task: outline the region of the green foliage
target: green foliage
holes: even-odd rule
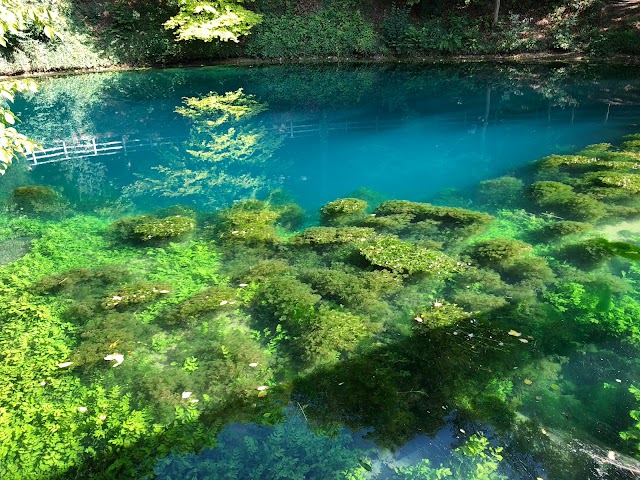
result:
[[[470,313],[465,311],[457,305],[445,302],[441,302],[435,301],[428,307],[419,310],[415,318],[417,325],[417,329],[419,333],[428,334],[428,329],[433,329],[452,326],[471,317]]]
[[[160,461],[154,472],[158,479],[183,478],[188,475],[206,478],[238,478],[253,480],[266,478],[284,480],[310,478],[363,480],[367,471],[362,465],[363,451],[353,445],[353,441],[349,435],[342,433],[330,438],[309,430],[305,421],[301,417],[291,416],[283,423],[269,429],[262,427],[250,427],[248,432],[241,436],[230,430],[226,430],[220,435],[217,449],[205,451],[202,457],[195,455],[189,455],[184,457],[172,456]]]
[[[193,324],[197,320],[209,315],[214,314],[236,308],[236,291],[228,287],[214,286],[209,287],[186,299],[163,315],[163,322],[169,325],[176,325]]]
[[[269,204],[255,200],[249,200],[232,206],[219,213],[214,220],[211,230],[217,240],[222,243],[233,243],[237,242],[256,245],[261,244],[272,244],[281,242],[274,223],[280,218],[280,213],[271,208]]]
[[[69,203],[57,192],[51,188],[39,185],[32,185],[15,188],[12,192],[9,205],[11,210],[18,214],[23,214],[37,216],[44,218],[61,218],[66,212]]]
[[[542,230],[542,235],[547,238],[554,238],[563,237],[571,235],[577,235],[588,232],[593,229],[592,225],[586,223],[570,221],[557,221],[547,224]]]
[[[35,151],[38,147],[37,143],[20,132],[13,126],[18,119],[10,108],[8,104],[13,103],[15,98],[15,94],[19,92],[30,91],[34,92],[37,90],[35,82],[28,80],[0,81],[0,174],[4,174],[7,168],[15,159],[22,158]],[[6,45],[6,41],[4,33],[11,28],[6,25],[7,17],[11,18],[17,16],[13,13],[7,12],[3,15],[3,8],[7,7],[0,2],[0,43]]]
[[[369,205],[363,200],[355,198],[343,198],[329,202],[320,209],[321,224],[329,226],[337,226],[355,221],[360,217],[364,216],[366,210]]]
[[[191,218],[179,216],[167,217],[160,219],[144,215],[139,217],[133,217],[121,219],[113,223],[111,227],[114,236],[120,240],[137,244],[157,244],[164,241],[181,239],[195,231],[195,220]]]
[[[307,245],[321,248],[328,245],[353,244],[357,245],[360,243],[369,241],[374,239],[378,236],[373,228],[351,227],[310,227],[295,235],[291,239],[291,244],[299,246],[305,246]]]
[[[183,148],[190,154],[186,157],[176,151],[167,164],[154,167],[160,175],[144,177],[126,190],[127,194],[133,196],[153,194],[181,199],[206,207],[227,205],[240,198],[253,198],[261,191],[267,191],[276,184],[272,177],[266,175],[265,171],[274,153],[282,145],[283,137],[261,122],[255,120],[249,125],[245,121],[266,110],[266,105],[257,101],[254,96],[245,94],[242,89],[221,94],[212,92],[202,97],[184,98],[184,105],[175,110],[192,122],[189,137]]]
[[[358,11],[338,6],[331,6],[306,15],[296,15],[288,13],[281,16],[265,15],[262,24],[256,27],[247,42],[246,54],[261,58],[290,58],[330,56],[340,57],[373,55],[378,52],[378,39],[372,23]]]
[[[447,275],[456,270],[458,263],[440,252],[428,249],[395,238],[387,237],[379,240],[374,244],[365,246],[360,248],[360,253],[371,265],[384,268],[396,273],[410,275],[416,273],[432,275]]]
[[[239,42],[239,37],[248,35],[253,27],[261,22],[261,16],[242,7],[243,0],[181,0],[180,5],[180,11],[165,23],[165,28],[175,30],[177,41],[198,40],[209,42],[214,40]]]
[[[524,183],[520,179],[513,177],[507,176],[480,182],[477,192],[478,199],[480,203],[493,208],[511,208],[520,204],[524,187]]]
[[[432,467],[430,460],[426,459],[414,466],[398,468],[393,478],[399,480],[437,480],[448,478],[471,480],[505,480],[509,478],[498,473],[500,463],[503,459],[502,452],[504,447],[493,447],[487,438],[482,434],[473,434],[461,447],[457,448],[448,462],[436,468]]]
[[[523,257],[531,253],[534,249],[531,245],[521,241],[505,238],[495,238],[480,241],[467,249],[467,254],[477,263],[482,266],[492,266],[498,263],[505,261]]]
[[[400,6],[392,2],[391,8],[386,12],[381,26],[381,30],[385,45],[397,53],[401,53],[405,49],[406,45],[407,37],[410,25],[409,16],[409,8],[405,6]]]

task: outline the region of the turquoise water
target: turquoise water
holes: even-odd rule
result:
[[[549,154],[575,151],[589,144],[615,140],[633,131],[638,121],[638,89],[632,68],[616,72],[616,77],[591,70],[584,79],[562,78],[562,69],[513,71],[476,66],[462,67],[307,67],[202,68],[198,69],[95,74],[45,80],[33,104],[18,104],[27,132],[47,146],[61,145],[57,141],[117,141],[128,135],[132,141],[149,139],[166,145],[142,147],[138,152],[93,158],[76,167],[62,165],[40,166],[33,172],[45,181],[64,182],[68,191],[82,193],[82,170],[92,170],[92,185],[84,189],[100,189],[100,195],[113,196],[138,179],[151,176],[153,166],[168,165],[183,153],[190,133],[190,123],[174,111],[184,98],[242,90],[247,95],[253,95],[265,110],[246,123],[251,134],[260,134],[269,145],[267,151],[255,150],[251,165],[239,166],[232,174],[260,177],[263,183],[286,190],[305,208],[312,210],[335,198],[347,195],[360,188],[369,188],[389,198],[425,200],[448,188],[469,189],[482,180],[513,172],[529,162]],[[225,200],[235,200],[255,191],[247,187]],[[185,193],[170,200],[189,203],[195,200]],[[176,194],[159,189],[156,198]],[[264,196],[266,188],[256,189]]]
[[[640,362],[640,259],[639,139],[624,136],[640,133],[639,69],[553,66],[310,65],[306,66],[218,67],[90,74],[42,79],[39,93],[15,102],[22,128],[46,149],[10,168],[3,180],[0,226],[0,344],[4,361],[0,371],[13,388],[1,390],[0,473],[3,478],[392,479],[631,479],[640,476]],[[559,160],[535,161],[557,153]]]

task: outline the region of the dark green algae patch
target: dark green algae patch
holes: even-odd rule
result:
[[[599,143],[573,155],[554,155],[541,160],[522,174],[481,182],[474,195],[450,206],[400,200],[371,203],[355,196],[331,201],[319,211],[319,225],[305,226],[305,211],[277,194],[263,200],[246,200],[214,213],[179,207],[139,216],[108,218],[81,211],[56,191],[42,186],[19,187],[9,196],[0,223],[0,241],[30,238],[30,247],[0,269],[0,342],[1,348],[0,473],[3,478],[206,478],[526,478],[508,459],[527,457],[540,478],[585,479],[597,467],[626,479],[640,453],[639,391],[640,305],[640,136],[629,136],[617,148]],[[363,448],[340,428],[364,432],[379,448],[394,452],[418,435],[432,436],[452,422],[461,433],[448,461],[401,465],[376,450]],[[247,427],[234,437],[224,426],[233,422],[262,424]],[[562,449],[574,440],[593,449]],[[208,448],[205,463],[197,454]]]

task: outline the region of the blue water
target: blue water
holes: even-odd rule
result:
[[[187,139],[195,134],[192,123],[174,111],[185,98],[240,90],[265,106],[264,111],[248,121],[232,122],[258,131],[276,145],[257,163],[229,165],[231,175],[259,175],[265,184],[285,190],[302,206],[313,211],[326,202],[365,187],[384,197],[425,200],[446,189],[468,189],[482,180],[514,172],[531,161],[552,153],[572,152],[588,144],[613,141],[634,130],[640,118],[638,91],[633,68],[612,72],[590,71],[580,79],[562,76],[563,69],[529,68],[520,74],[486,66],[434,67],[272,67],[244,68],[213,67],[178,70],[107,73],[46,79],[41,82],[41,92],[30,101],[16,105],[26,130],[46,147],[91,142],[148,140],[161,145],[143,146],[140,150],[75,160],[76,167],[62,163],[36,166],[34,174],[45,182],[62,183],[68,194],[81,189],[88,171],[92,171],[90,193],[112,198],[137,180],[154,177],[153,167],[183,160],[195,171],[203,164],[189,163]],[[265,188],[246,188],[225,196],[225,202],[266,194]],[[194,197],[183,193],[171,201],[194,203]],[[150,201],[142,191],[134,201],[142,205]],[[161,201],[166,192],[157,191],[153,203]],[[216,196],[204,189],[202,196]]]

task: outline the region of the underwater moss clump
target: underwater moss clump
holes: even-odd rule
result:
[[[166,313],[162,318],[164,323],[170,325],[180,325],[192,323],[196,320],[201,319],[206,315],[237,308],[237,302],[236,293],[234,289],[227,287],[212,286],[186,299],[178,305]]]
[[[69,204],[58,192],[49,187],[38,185],[22,186],[14,189],[9,200],[9,208],[16,213],[36,216],[44,218],[62,218],[67,212]]]
[[[143,281],[127,285],[111,291],[108,294],[102,301],[103,308],[108,309],[116,309],[121,310],[141,304],[151,302],[160,297],[171,293],[170,285],[163,283],[152,283]]]
[[[142,215],[144,216],[125,218],[117,221],[112,224],[111,229],[115,237],[128,242],[140,244],[150,244],[173,239],[181,239],[195,231],[196,224],[194,219],[177,215],[163,218],[158,218]]]
[[[371,265],[385,268],[393,272],[404,274],[412,274],[419,273],[435,275],[447,275],[456,270],[462,264],[448,257],[440,252],[424,248],[414,244],[390,237],[386,237],[371,245],[360,248],[360,253]]]
[[[364,215],[368,206],[367,202],[363,200],[355,198],[344,198],[332,201],[323,206],[320,210],[320,217],[322,225],[335,226],[342,225],[356,220]]]

